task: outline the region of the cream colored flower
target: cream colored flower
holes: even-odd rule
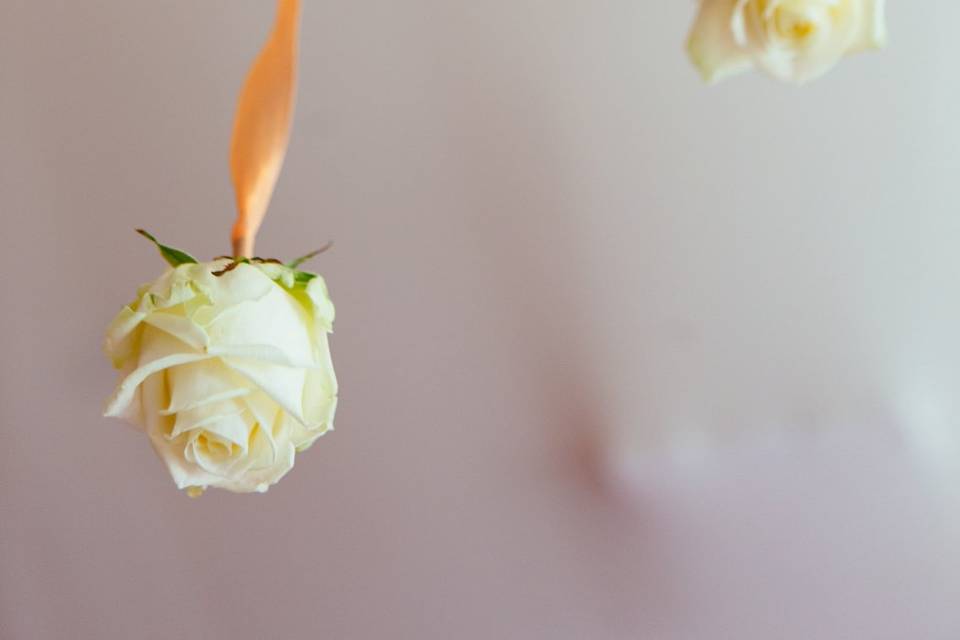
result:
[[[800,83],[814,79],[825,73],[846,54],[882,47],[886,40],[884,0],[701,0],[699,13],[688,42],[688,50],[692,60],[708,82],[714,82],[755,67],[762,69],[778,79]]]
[[[109,327],[104,348],[116,367],[122,370],[120,382],[106,409],[106,415],[123,417],[144,430],[178,486],[194,495],[211,486],[238,492],[266,491],[294,466],[294,456],[332,428],[338,391],[327,340],[335,314],[322,278],[274,263],[219,261],[181,264],[140,290],[136,301],[123,309]]]

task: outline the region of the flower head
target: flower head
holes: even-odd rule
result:
[[[154,282],[140,288],[136,300],[121,310],[107,331],[105,351],[122,375],[105,414],[122,417],[144,430],[178,486],[194,495],[211,486],[238,492],[265,491],[293,467],[295,455],[332,428],[337,399],[337,386],[326,335],[331,331],[335,312],[322,278],[272,261],[220,259],[198,264],[188,254],[157,245],[174,266]]]
[[[714,82],[757,66],[780,80],[802,83],[818,77],[830,69],[846,54],[883,46],[886,40],[884,13],[884,0],[701,0],[699,13],[688,42],[688,50],[692,60],[708,82]]]

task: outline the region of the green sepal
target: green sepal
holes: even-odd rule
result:
[[[299,284],[306,284],[319,276],[313,273],[302,271],[295,271],[295,282]]]
[[[327,251],[333,246],[333,242],[328,242],[327,244],[320,248],[307,254],[288,263],[286,266],[292,269],[295,269],[305,262]]]
[[[183,264],[195,264],[199,261],[185,252],[180,250],[163,245],[152,235],[142,229],[136,229],[136,232],[148,239],[156,245],[162,257],[173,267],[177,267]]]

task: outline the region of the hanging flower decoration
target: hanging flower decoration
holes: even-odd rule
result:
[[[712,83],[757,67],[780,80],[802,84],[823,75],[846,55],[882,47],[887,42],[883,0],[700,0],[699,12],[689,37],[688,50],[691,59],[706,81]]]
[[[149,232],[137,230],[155,244],[170,268],[155,281],[140,288],[135,301],[123,308],[108,328],[104,350],[120,373],[120,381],[105,410],[108,416],[123,417],[144,431],[170,472],[177,487],[196,497],[212,486],[236,492],[264,492],[293,468],[295,457],[332,429],[337,400],[337,384],[326,336],[333,330],[334,310],[323,277],[299,268],[319,251],[289,263],[253,257],[254,242],[278,178],[287,147],[294,99],[299,0],[280,0],[274,31],[252,68],[238,102],[230,162],[239,214],[232,233],[233,255],[202,263],[185,252],[160,243]]]

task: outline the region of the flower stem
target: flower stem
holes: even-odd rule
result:
[[[254,250],[254,245],[255,237],[250,234],[232,238],[233,252],[233,256],[236,258],[249,258],[253,256]]]

